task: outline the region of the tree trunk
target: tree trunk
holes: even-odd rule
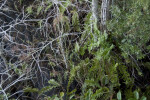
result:
[[[98,0],[92,0],[92,14],[93,18],[97,23],[98,19]]]
[[[110,0],[102,0],[101,9],[101,29],[102,31],[106,31],[106,21],[107,21],[109,16],[109,12]]]

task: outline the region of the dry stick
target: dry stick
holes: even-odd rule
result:
[[[8,100],[7,94],[6,93],[4,89],[3,90],[1,83],[0,86],[0,90],[1,88],[0,92],[2,92],[3,93],[6,100]]]
[[[6,4],[7,0],[3,1],[5,2],[0,6],[0,9],[2,9],[2,7]]]
[[[7,86],[6,87],[4,90],[5,92],[7,90],[12,86],[19,82],[20,81],[25,80],[27,79],[22,79],[24,75],[25,77],[25,74],[22,74],[19,78],[12,82]]]

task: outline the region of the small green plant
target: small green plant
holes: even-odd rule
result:
[[[127,100],[146,100],[148,99],[144,96],[141,96],[140,98],[139,92],[136,90],[130,94],[126,94],[128,95],[132,95],[131,96],[130,98],[129,96]],[[122,95],[120,90],[117,94],[117,100],[122,100]]]

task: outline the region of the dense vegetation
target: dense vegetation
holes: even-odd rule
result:
[[[1,0],[0,3],[0,100],[150,100],[150,32],[150,0]]]

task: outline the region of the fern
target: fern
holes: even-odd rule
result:
[[[27,87],[24,89],[24,92],[32,92],[30,93],[34,92],[37,92],[38,94],[39,90],[40,89],[35,88]]]
[[[56,87],[57,86],[46,86],[44,87],[39,91],[38,92],[39,95],[45,94],[44,93],[49,91]]]
[[[53,79],[52,79],[48,81],[49,84],[57,87],[61,85]]]
[[[80,31],[80,28],[79,17],[78,13],[75,11],[71,12],[73,13],[72,18],[72,22],[74,29],[74,31]]]
[[[67,88],[67,92],[69,92],[69,88],[74,79],[75,76],[77,71],[80,67],[78,66],[73,66],[71,69],[69,78]]]

